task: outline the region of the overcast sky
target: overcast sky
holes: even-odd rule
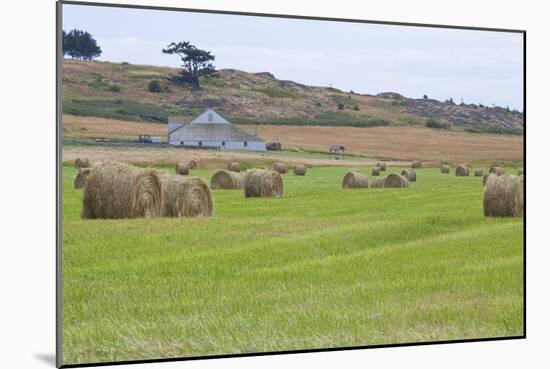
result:
[[[217,69],[232,68],[252,72],[272,72],[276,77],[310,85],[331,86],[345,90],[373,94],[390,91],[400,93],[408,97],[419,98],[424,94],[442,101],[451,97],[457,102],[492,104],[523,110],[523,35],[515,33],[441,29],[422,27],[399,26],[225,15],[71,5],[63,5],[63,29],[68,30],[75,28],[88,31],[95,37],[103,51],[99,60],[176,67],[181,64],[178,57],[164,54],[160,50],[172,41],[189,41],[198,47],[210,51],[216,56],[215,65]]]

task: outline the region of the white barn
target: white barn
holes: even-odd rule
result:
[[[259,137],[236,127],[212,109],[209,109],[187,124],[170,119],[168,126],[168,140],[169,144],[177,146],[196,147],[212,148],[232,150],[266,151],[266,142]]]

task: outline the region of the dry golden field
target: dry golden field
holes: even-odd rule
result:
[[[523,136],[475,134],[453,131],[444,131],[412,126],[398,126],[363,128],[347,127],[315,127],[293,126],[258,125],[256,126],[240,126],[244,129],[256,129],[261,137],[268,141],[279,139],[285,149],[298,149],[318,151],[326,151],[330,144],[336,143],[344,145],[349,153],[366,155],[373,158],[380,158],[397,161],[409,161],[415,159],[437,162],[446,161],[453,163],[466,162],[521,162],[523,158]],[[93,117],[63,116],[63,134],[71,137],[94,137],[125,138],[135,139],[139,133],[165,137],[167,133],[167,127],[163,124],[126,121]],[[200,150],[199,156],[242,157],[257,156],[261,154],[236,153],[208,153]],[[171,154],[167,154],[163,161],[170,161]],[[146,157],[143,162],[149,162]]]

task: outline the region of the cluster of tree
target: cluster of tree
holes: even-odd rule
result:
[[[63,30],[63,34],[62,47],[63,57],[70,56],[71,58],[83,60],[90,60],[101,55],[102,51],[97,42],[89,32],[75,29],[68,32]]]
[[[172,42],[167,47],[162,50],[163,53],[173,55],[178,55],[182,62],[182,69],[178,75],[169,78],[170,81],[177,84],[189,84],[195,88],[200,88],[199,77],[210,75],[216,72],[214,65],[211,62],[215,60],[215,56],[209,51],[200,49],[185,40],[181,42]]]

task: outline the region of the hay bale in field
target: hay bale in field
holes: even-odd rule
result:
[[[244,189],[245,197],[282,197],[284,192],[284,186],[282,178],[278,172],[269,170],[259,169],[252,169],[247,171],[244,181]]]
[[[445,174],[449,174],[450,170],[450,166],[445,164],[441,166],[441,172]]]
[[[297,175],[302,176],[306,175],[307,167],[304,165],[295,165],[293,169],[294,174]]]
[[[189,164],[187,163],[182,162],[177,164],[175,170],[177,175],[188,175],[189,173]]]
[[[286,174],[288,170],[288,165],[283,163],[275,163],[273,169],[276,171],[281,174]]]
[[[496,166],[492,166],[489,170],[489,173],[492,173],[497,175],[498,176],[505,174],[506,172],[504,168]]]
[[[211,216],[213,211],[213,202],[211,193],[209,187],[201,178],[195,177],[189,177],[161,175],[162,189],[162,208],[161,212],[162,216],[173,217],[180,217]]]
[[[380,168],[380,171],[385,171],[387,168],[387,164],[384,162],[377,162],[376,166]]]
[[[495,166],[492,166],[489,170],[488,174],[485,174],[483,178],[483,184],[485,187],[487,180],[489,174],[494,174],[498,176],[500,176],[506,174],[506,172],[504,168]]]
[[[74,162],[74,167],[77,169],[90,167],[90,164],[89,159],[85,158],[77,158]]]
[[[524,174],[524,168],[518,168],[518,176],[519,176]]]
[[[236,172],[240,172],[240,163],[238,162],[230,162],[227,167],[229,171]]]
[[[350,171],[344,176],[342,186],[344,188],[368,188],[368,178],[366,175],[359,173],[355,171]]]
[[[84,187],[82,217],[90,219],[99,218],[131,218],[160,216],[162,203],[162,184],[158,173],[152,169],[142,169],[127,164],[111,161],[105,161],[94,165],[88,177],[86,186]]]
[[[515,195],[514,197],[514,201],[513,216],[523,216],[524,212],[524,175],[519,175],[515,183],[516,188],[514,190]]]
[[[225,170],[220,170],[213,174],[211,179],[210,186],[213,189],[241,189],[243,186],[243,177],[238,173]]]
[[[474,176],[478,177],[483,176],[484,176],[484,170],[480,168],[476,168],[474,172]]]
[[[403,170],[401,173],[402,176],[406,178],[409,182],[416,182],[416,173],[415,171],[411,169],[406,169],[408,170]]]
[[[524,198],[523,189],[523,176],[518,177],[506,175],[499,176],[493,173],[489,173],[484,191],[483,201],[484,215],[487,216],[500,217],[519,216],[523,215]]]
[[[380,174],[381,167],[380,167],[377,166],[372,168],[372,175],[375,176],[379,176]]]
[[[406,177],[397,174],[391,173],[393,174],[390,174],[385,178],[384,185],[385,188],[402,188],[409,187],[409,182]]]
[[[189,169],[194,170],[192,169],[196,169],[198,168],[198,164],[197,160],[194,159],[190,159],[188,163],[188,165]]]
[[[387,177],[378,177],[380,178],[376,178],[370,183],[370,187],[373,188],[383,188],[384,186],[385,178]]]
[[[91,168],[80,168],[78,173],[74,181],[74,187],[75,189],[79,189],[84,188],[87,182],[87,178],[91,171]]]
[[[413,161],[411,167],[414,169],[422,168],[422,162],[418,161]]]
[[[458,176],[469,176],[469,168],[465,165],[460,165],[456,168],[455,173],[455,175]]]

